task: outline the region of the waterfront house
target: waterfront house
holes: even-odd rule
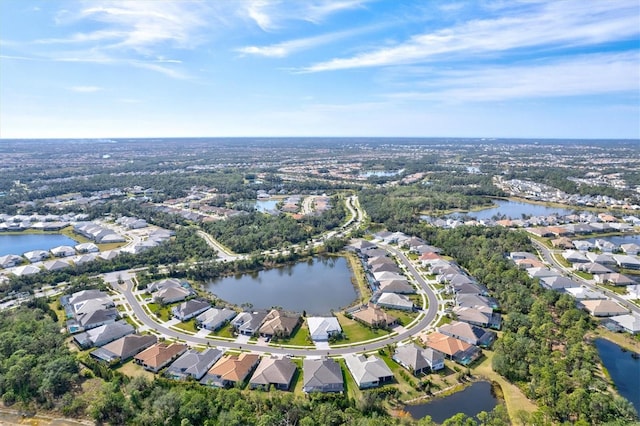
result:
[[[50,250],[53,256],[58,257],[68,257],[73,256],[77,253],[73,247],[64,245],[62,246],[55,247]]]
[[[197,326],[211,331],[215,331],[221,328],[237,315],[236,311],[225,307],[226,308],[210,308],[199,314],[196,318]]]
[[[238,383],[243,383],[259,362],[261,356],[254,354],[246,353],[242,353],[238,355],[225,355],[217,361],[200,381],[201,384],[218,387],[228,387]]]
[[[202,352],[192,349],[185,352],[170,365],[166,370],[164,374],[168,377],[177,380],[185,380],[189,378],[196,380],[201,380],[211,367],[220,359],[223,354],[221,350],[213,348],[207,348]]]
[[[134,361],[145,369],[156,373],[169,364],[174,360],[187,351],[188,348],[186,344],[164,342],[160,342],[152,346],[141,352],[134,357]]]
[[[8,255],[0,256],[0,267],[3,268],[11,268],[16,266],[22,263],[24,259],[20,256],[11,254]]]
[[[236,333],[244,335],[251,336],[257,334],[262,323],[268,313],[267,311],[255,311],[251,312],[243,312],[237,315],[231,322],[232,325]]]
[[[363,354],[359,355],[353,354],[349,354],[344,357],[346,366],[360,389],[376,387],[392,381],[394,377],[392,371],[383,360],[373,355],[368,357]]]
[[[32,250],[34,251],[29,251],[24,253],[23,256],[31,263],[39,262],[49,258],[50,254],[50,252],[49,251],[41,250]]]
[[[286,338],[290,336],[299,324],[301,320],[300,314],[286,313],[282,310],[272,309],[265,318],[259,330],[260,335],[264,337],[281,337]]]
[[[307,317],[307,324],[309,329],[309,333],[313,341],[327,341],[330,337],[342,334],[341,327],[336,317]]]
[[[435,332],[426,336],[426,340],[425,342],[428,347],[441,353],[458,363],[464,365],[468,365],[481,356],[481,352],[479,348],[473,345],[454,337],[443,334],[439,332]]]
[[[386,293],[386,292],[378,295],[376,303],[379,306],[393,309],[406,310],[410,311],[413,310],[414,306],[413,302],[407,297],[403,295],[394,293]]]
[[[344,392],[344,384],[342,370],[339,364],[336,360],[329,358],[325,358],[315,359],[305,358],[303,362],[303,390],[305,393],[316,392]]]
[[[396,349],[392,359],[416,376],[422,373],[426,373],[430,371],[437,371],[444,368],[444,357],[440,354],[430,349],[425,349],[414,343],[410,343],[410,344],[398,346]]]
[[[149,334],[147,335],[131,334],[120,338],[97,349],[90,353],[91,356],[97,359],[108,363],[123,362],[136,355],[143,350],[157,343],[157,337]]]
[[[266,357],[261,360],[249,381],[249,385],[251,389],[261,388],[266,390],[271,386],[280,390],[289,390],[292,381],[296,373],[297,369],[296,365],[289,359],[285,358]]]
[[[353,318],[358,321],[373,328],[387,328],[397,324],[397,319],[383,310],[379,307],[372,305],[367,305],[366,307],[357,311],[352,314]]]
[[[194,299],[182,303],[177,306],[174,306],[171,310],[172,316],[182,321],[187,321],[195,317],[209,309],[211,306],[209,302]]]

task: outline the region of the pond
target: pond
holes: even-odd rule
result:
[[[277,306],[290,311],[318,315],[329,315],[332,310],[339,310],[352,304],[358,297],[352,283],[352,273],[348,266],[347,260],[343,257],[317,257],[307,261],[273,269],[265,270],[250,274],[240,274],[209,282],[206,286],[207,290],[223,300],[238,305],[250,303],[254,309],[267,309]]]
[[[577,210],[568,208],[554,207],[517,201],[507,200],[494,200],[496,206],[491,208],[465,213],[453,213],[447,217],[459,217],[463,215],[469,216],[476,219],[490,219],[496,216],[504,216],[509,219],[521,219],[523,215],[532,216],[547,216],[555,214],[560,215],[568,215],[573,213]]]
[[[26,252],[36,250],[49,250],[52,248],[63,245],[74,246],[78,244],[78,242],[64,235],[58,234],[0,234],[0,257],[9,254],[21,255]]]
[[[633,352],[624,350],[616,344],[606,339],[599,338],[595,340],[595,345],[605,367],[614,383],[619,394],[624,397],[632,403],[636,410],[640,414],[640,359],[632,357]]]
[[[463,413],[468,416],[473,417],[483,411],[489,412],[499,403],[493,392],[491,383],[486,381],[475,382],[461,391],[442,398],[437,398],[423,404],[405,406],[405,410],[416,420],[429,415],[435,423],[441,423],[445,420],[459,413]]]
[[[265,213],[269,213],[277,210],[277,204],[279,200],[274,199],[270,199],[268,200],[259,200],[255,202],[255,209],[258,211]]]

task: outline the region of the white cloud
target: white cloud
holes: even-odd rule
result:
[[[396,100],[435,100],[445,102],[480,102],[535,98],[547,98],[629,92],[639,93],[640,87],[640,77],[638,73],[638,64],[640,57],[636,52],[622,54],[601,54],[587,55],[545,63],[530,63],[513,66],[500,66],[448,71],[429,70],[428,75],[422,81],[418,80],[411,83],[422,90],[395,93],[387,96]]]
[[[640,34],[637,19],[637,2],[628,0],[616,2],[586,2],[579,0],[569,0],[528,5],[535,10],[506,11],[497,18],[474,20],[455,26],[416,35],[402,43],[359,54],[348,58],[338,58],[314,64],[300,71],[305,72],[316,72],[367,67],[374,67],[425,62],[460,54],[471,55],[493,54],[521,48],[553,48],[581,46],[634,38]]]
[[[103,90],[103,88],[96,86],[74,86],[69,88],[69,90],[80,93],[93,93],[98,92]]]
[[[271,57],[286,57],[293,53],[310,49],[319,46],[332,43],[353,36],[381,28],[382,26],[378,25],[376,26],[371,26],[350,30],[335,32],[312,37],[301,38],[287,41],[266,46],[248,46],[237,49],[237,51],[244,54]]]
[[[298,20],[319,23],[326,19],[329,16],[344,11],[362,8],[364,5],[373,0],[309,0],[289,2],[285,2],[278,0],[252,0],[245,5],[244,12],[259,27],[266,32],[271,32],[280,29],[284,22]]]

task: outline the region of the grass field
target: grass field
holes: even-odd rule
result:
[[[142,367],[134,363],[132,359],[124,363],[115,368],[115,370],[120,372],[130,377],[144,377],[150,380],[153,380],[155,375],[152,373],[146,370]]]
[[[374,330],[354,320],[348,318],[343,314],[339,313],[337,317],[343,331],[345,338],[336,342],[336,344],[349,344],[374,339],[389,334],[389,332],[385,330]]]
[[[183,330],[190,333],[195,333],[199,330],[196,326],[195,318],[185,322],[181,322],[175,325],[176,328]]]
[[[272,342],[271,346],[285,345],[304,346],[312,346],[311,342],[308,328],[305,322],[296,328],[293,333],[289,338],[285,339],[279,339]]]
[[[227,324],[212,334],[219,337],[229,338],[233,338],[237,337],[233,334],[233,328],[231,324],[232,323],[227,323]]]
[[[365,303],[371,296],[371,291],[366,281],[363,268],[358,257],[352,253],[348,253],[344,256],[346,257],[353,275],[352,281],[357,290],[359,294],[360,302]]]

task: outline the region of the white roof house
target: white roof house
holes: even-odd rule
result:
[[[32,250],[34,251],[29,251],[24,253],[23,255],[29,262],[33,263],[41,261],[48,258],[50,256],[50,252],[49,251],[41,250]]]
[[[640,333],[640,317],[636,315],[630,314],[621,315],[613,316],[610,319],[615,322],[623,328],[628,332],[634,334]]]
[[[53,255],[57,257],[66,257],[73,256],[77,253],[76,252],[74,248],[70,246],[63,246],[65,245],[61,246],[55,247],[50,250]]]
[[[12,272],[17,276],[22,276],[31,275],[39,273],[41,269],[32,265],[23,265],[25,266],[20,266],[15,268]]]
[[[392,381],[394,376],[391,370],[383,360],[373,355],[367,357],[364,355],[349,354],[344,357],[346,366],[360,389],[375,387],[387,382]]]
[[[343,331],[336,317],[307,317],[307,323],[312,341],[327,341],[331,336],[339,334]]]
[[[381,293],[376,303],[380,306],[395,309],[407,310],[411,310],[414,308],[414,304],[410,299],[403,295],[394,293]]]

